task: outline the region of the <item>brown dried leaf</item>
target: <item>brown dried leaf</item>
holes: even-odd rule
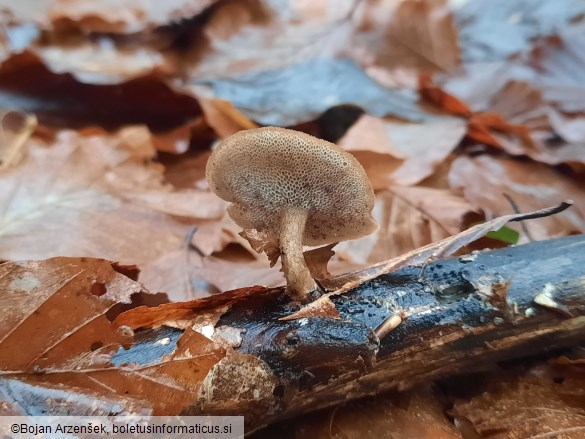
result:
[[[501,115],[492,111],[478,112],[473,112],[467,104],[434,84],[429,76],[423,75],[420,81],[420,93],[427,102],[444,111],[467,119],[467,129],[466,136],[476,142],[492,146],[499,149],[508,150],[515,154],[526,154],[534,148],[534,142],[527,127],[521,124],[514,124],[509,122]]]
[[[281,321],[286,321],[314,317],[325,317],[337,319],[341,318],[339,313],[334,303],[333,303],[328,295],[325,295],[303,307],[298,311],[288,316],[280,318]]]
[[[206,121],[213,129],[219,138],[225,138],[241,130],[257,128],[259,126],[248,118],[238,110],[228,101],[217,99],[210,99],[200,98],[199,101]]]
[[[456,196],[447,190],[422,187],[409,187],[391,186],[388,190],[380,192],[376,195],[376,203],[373,211],[373,215],[380,227],[375,233],[361,239],[343,242],[336,247],[336,254],[343,260],[364,264],[377,262],[401,255],[425,245],[448,237],[458,233],[464,228],[464,216],[474,210],[472,206],[460,196]]]
[[[274,237],[270,235],[265,231],[259,231],[255,229],[245,229],[238,234],[248,241],[250,245],[257,253],[265,252],[270,262],[270,267],[274,266],[280,256],[280,246],[278,240]]]
[[[4,189],[0,195],[0,258],[16,260],[23,259],[42,259],[59,255],[68,256],[82,255],[120,261],[124,264],[137,264],[144,268],[143,279],[158,279],[153,288],[188,298],[191,290],[174,290],[185,286],[179,278],[159,276],[172,254],[184,259],[186,255],[186,240],[196,220],[200,218],[222,218],[226,204],[208,191],[190,189],[176,190],[162,182],[163,174],[159,165],[143,164],[145,155],[154,153],[154,149],[143,143],[149,132],[143,129],[127,129],[115,136],[99,134],[85,137],[68,131],[57,133],[54,143],[47,145],[33,137],[27,144],[26,157],[18,165],[0,172],[0,184]],[[183,263],[182,268],[192,270],[195,279],[202,275],[200,266],[187,267]]]
[[[226,257],[213,256],[203,257],[185,245],[179,249],[167,253],[150,263],[144,265],[140,280],[153,291],[163,291],[169,294],[170,299],[174,301],[188,300],[252,285],[277,286],[283,284],[284,280],[282,275],[277,268],[270,268],[265,260],[255,260],[247,251],[242,249],[243,256],[234,249],[229,248],[224,251]]]
[[[452,117],[437,118],[425,123],[410,123],[388,118],[384,119],[364,115],[352,126],[338,143],[343,148],[350,151],[370,151],[381,154],[388,154],[404,161],[389,177],[395,184],[407,186],[418,183],[433,173],[436,168],[457,146],[464,136],[467,130],[466,121],[460,118]]]
[[[0,264],[0,300],[5,318],[0,324],[0,370],[10,371],[11,383],[4,379],[1,385],[19,389],[19,394],[38,395],[34,398],[13,400],[26,414],[61,400],[69,401],[68,414],[86,414],[88,401],[81,397],[102,401],[92,410],[129,414],[124,411],[135,406],[141,412],[157,414],[178,414],[193,403],[209,370],[225,355],[225,348],[188,328],[178,339],[164,338],[157,340],[142,339],[133,345],[133,330],[112,324],[110,319],[115,317],[121,303],[129,303],[131,295],[141,291],[142,285],[113,270],[115,265],[107,261],[82,258],[55,258],[45,261]],[[146,343],[160,349],[161,355],[149,362],[140,355]],[[48,391],[57,386],[61,389],[74,389],[75,393],[66,398]],[[22,349],[22,340],[26,340],[27,349]]]
[[[112,327],[105,314],[118,303],[129,303],[131,295],[141,291],[142,285],[117,272],[109,261],[81,258],[54,258],[45,261],[16,263],[8,262],[0,265],[0,300],[3,318],[0,322],[0,366],[3,371],[31,370],[35,368],[66,368],[85,363],[93,356],[95,362],[100,356],[114,353],[119,346],[128,344],[132,338]],[[21,348],[26,339],[26,349]]]
[[[444,1],[420,0],[407,0],[400,3],[394,12],[386,33],[386,41],[376,59],[376,63],[393,69],[399,66],[414,68],[427,71],[441,71],[452,72],[456,70],[460,63],[460,53],[456,29],[452,14]]]
[[[304,258],[311,274],[314,279],[323,279],[329,277],[330,275],[327,269],[327,266],[331,258],[335,255],[335,251],[332,249],[339,243],[334,243],[304,252]]]
[[[0,169],[8,167],[15,164],[22,156],[22,149],[26,142],[34,131],[37,125],[36,116],[12,111],[0,111]]]
[[[526,225],[535,239],[545,239],[577,232],[585,232],[585,195],[579,182],[571,177],[539,163],[484,155],[477,157],[468,157],[462,156],[456,159],[452,165],[449,177],[450,183],[454,190],[461,192],[474,208],[483,210],[488,217],[503,215],[512,209],[502,194],[508,194],[522,211],[540,209],[565,199],[573,199],[576,203],[570,211],[536,221],[529,222]]]

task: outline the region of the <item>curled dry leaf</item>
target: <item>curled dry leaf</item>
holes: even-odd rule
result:
[[[201,106],[206,122],[211,126],[219,138],[225,138],[241,130],[248,129],[258,128],[258,125],[252,121],[233,106],[231,102],[219,99],[211,99],[199,98],[199,102]]]
[[[266,231],[259,231],[255,229],[244,229],[238,234],[248,241],[251,247],[258,253],[265,252],[270,262],[270,266],[273,267],[276,263],[281,254],[280,248],[278,240],[274,236],[270,236]]]
[[[475,112],[464,102],[433,84],[432,80],[427,76],[421,76],[420,89],[421,94],[426,101],[447,112],[467,119],[467,129],[466,136],[470,139],[479,143],[490,145],[496,148],[505,150],[509,143],[507,137],[511,137],[522,148],[520,152],[515,151],[516,154],[531,150],[534,146],[533,140],[527,127],[523,125],[510,123],[500,114],[492,111],[480,112]],[[513,147],[517,148],[514,142]]]
[[[504,198],[503,194],[507,194],[522,211],[539,209],[566,199],[573,199],[576,203],[571,210],[563,213],[526,224],[535,239],[542,239],[585,231],[585,195],[578,180],[549,167],[533,162],[484,155],[477,157],[462,156],[456,159],[452,165],[449,176],[450,184],[455,191],[461,192],[474,208],[483,210],[488,217],[502,215],[511,210],[508,204],[502,202]]]
[[[335,252],[333,249],[338,243],[334,243],[328,245],[307,251],[303,253],[305,261],[313,278],[318,280],[326,278],[330,276],[327,266],[331,258],[334,256]]]
[[[135,330],[142,328],[156,328],[173,322],[172,326],[181,327],[185,327],[194,326],[194,322],[198,315],[211,311],[221,310],[222,315],[228,307],[235,303],[264,293],[268,294],[270,291],[263,287],[248,287],[226,292],[220,295],[206,297],[186,302],[171,303],[159,305],[158,307],[150,307],[142,306],[132,309],[121,314],[117,317],[114,323],[118,326],[127,326]],[[214,315],[213,319],[203,322],[206,324],[215,324],[220,316]],[[174,322],[184,322],[179,326]]]

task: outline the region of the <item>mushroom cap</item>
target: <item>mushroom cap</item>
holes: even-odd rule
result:
[[[309,210],[303,240],[304,245],[320,245],[362,237],[375,231],[378,226],[370,214],[374,204],[374,192],[363,168],[353,156],[334,144],[300,132],[277,127],[265,127],[241,131],[220,142],[208,161],[206,175],[211,190],[221,198],[234,203],[228,207],[229,214],[239,226],[245,229],[258,229],[278,239],[282,214],[285,208],[299,208]]]

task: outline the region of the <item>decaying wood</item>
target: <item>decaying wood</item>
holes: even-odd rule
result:
[[[248,432],[279,420],[352,399],[392,389],[404,389],[417,383],[463,372],[478,371],[496,362],[572,345],[585,340],[585,236],[579,235],[432,262],[422,272],[420,267],[406,267],[394,273],[380,276],[343,295],[331,297],[342,319],[318,317],[284,321],[278,319],[298,309],[279,289],[241,299],[216,323],[215,328],[236,328],[242,337],[235,354],[225,357],[208,374],[198,401],[191,407],[190,414],[207,413],[245,414]],[[247,394],[241,388],[252,389]]]

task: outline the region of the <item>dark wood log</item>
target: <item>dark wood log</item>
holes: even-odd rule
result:
[[[585,235],[578,235],[432,262],[425,267],[405,267],[396,272],[380,276],[343,295],[332,297],[342,319],[318,317],[288,321],[278,320],[299,309],[278,289],[247,297],[234,305],[215,325],[243,329],[241,344],[235,349],[240,355],[227,356],[208,374],[207,390],[188,412],[192,414],[245,414],[248,433],[268,424],[331,405],[392,389],[403,389],[422,382],[461,373],[479,371],[496,362],[570,346],[585,341]],[[259,389],[254,398],[234,398],[233,388],[243,384],[248,387]],[[401,323],[380,340],[375,329],[388,320]]]
[[[246,329],[239,351],[255,355],[266,362],[281,379],[283,402],[273,414],[247,420],[253,427],[351,399],[392,389],[407,387],[423,381],[483,368],[488,363],[531,354],[585,341],[585,235],[540,242],[431,263],[421,275],[421,267],[408,267],[369,282],[345,295],[332,298],[343,320],[320,318],[283,322],[277,319],[291,312],[290,307],[280,296],[263,304],[240,303],[222,318],[219,324]],[[407,316],[402,323],[380,341],[374,334],[374,329],[394,314]],[[536,304],[533,299],[538,296],[543,304],[550,298],[549,307]]]

